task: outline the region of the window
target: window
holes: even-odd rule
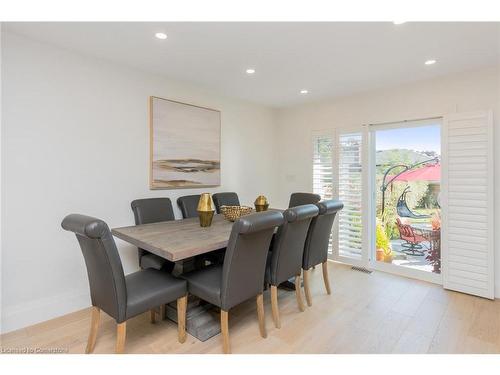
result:
[[[322,199],[331,199],[333,196],[333,186],[332,163],[333,141],[333,137],[329,135],[313,135],[313,192],[320,195]]]
[[[333,198],[333,136],[322,134],[320,135],[313,135],[313,193],[320,195],[322,200]],[[332,255],[332,235],[330,235],[328,254]]]
[[[339,198],[344,204],[344,209],[340,212],[338,222],[338,246],[339,256],[342,257],[361,259],[362,255],[362,148],[362,133],[353,133],[351,134],[340,134],[338,140],[338,184]]]

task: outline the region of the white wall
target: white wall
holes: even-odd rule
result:
[[[103,218],[111,227],[133,225],[133,218],[129,203],[136,198],[166,196],[172,198],[177,217],[181,216],[174,202],[178,196],[209,191],[237,191],[243,203],[251,204],[257,195],[264,194],[273,202],[275,196],[273,111],[263,107],[223,97],[159,77],[70,52],[4,32],[2,36],[2,94],[3,158],[2,179],[5,196],[3,201],[2,244],[2,312],[4,332],[55,317],[90,305],[85,265],[75,237],[61,229],[60,222],[66,214],[76,212]],[[215,189],[149,191],[148,186],[149,156],[148,101],[150,94],[218,109],[222,112],[222,185]],[[119,241],[119,249],[126,273],[138,269],[136,248]]]
[[[424,82],[350,96],[281,110],[277,111],[276,117],[278,137],[278,153],[277,160],[280,166],[278,174],[277,206],[285,204],[289,194],[294,191],[312,191],[312,178],[311,131],[339,127],[345,127],[439,116],[456,112],[490,109],[494,110],[495,134],[495,144],[500,146],[500,129],[498,125],[500,116],[500,78],[499,69],[491,68],[480,71],[464,73]],[[495,212],[497,229],[500,223],[500,152],[496,151],[495,158]],[[500,298],[500,244],[500,231],[495,231],[496,279],[496,296]]]

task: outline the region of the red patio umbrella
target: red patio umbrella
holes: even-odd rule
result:
[[[395,181],[439,181],[441,178],[441,167],[439,163],[437,164],[428,164],[420,168],[406,171],[402,173],[393,180]]]

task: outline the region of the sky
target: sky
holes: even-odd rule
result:
[[[418,151],[435,151],[439,156],[441,153],[441,148],[440,125],[432,125],[430,126],[426,126],[412,127],[397,129],[378,130],[376,133],[376,147],[377,151],[382,150],[397,149],[395,148],[406,149],[412,149]]]

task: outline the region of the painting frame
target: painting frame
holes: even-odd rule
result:
[[[176,100],[164,98],[153,95],[149,97],[149,144],[149,186],[150,190],[161,190],[184,189],[208,188],[221,186],[221,138],[222,132],[221,117],[221,111],[216,109],[211,108],[190,103],[187,103]],[[218,146],[217,148],[218,158],[217,179],[216,183],[194,183],[192,184],[186,183],[181,186],[166,186],[155,179],[155,170],[154,166],[155,160],[154,156],[155,146],[154,100],[165,101],[175,105],[190,107],[194,109],[204,110],[214,112],[218,115],[217,128],[218,126],[217,133],[216,133]]]

